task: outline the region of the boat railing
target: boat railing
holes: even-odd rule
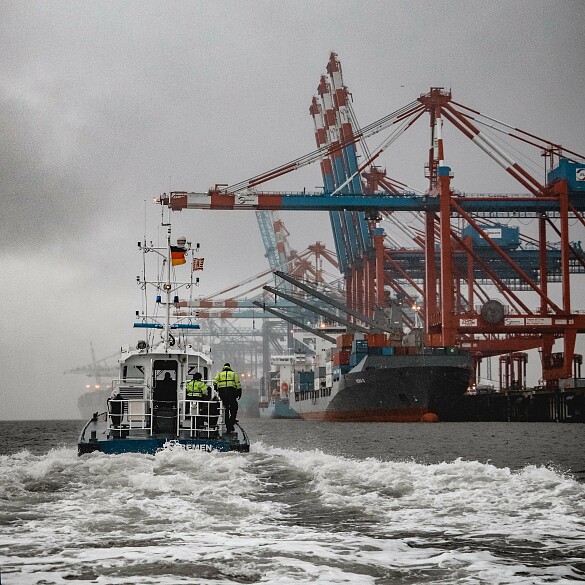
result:
[[[179,401],[178,416],[177,423],[178,435],[187,432],[190,437],[208,438],[218,436],[224,432],[225,428],[223,404],[218,400],[193,400],[187,399]]]
[[[108,432],[124,430],[139,430],[152,432],[152,403],[150,400],[141,398],[127,398],[123,397],[119,399],[110,399],[108,402],[107,420]]]
[[[150,394],[143,378],[113,380],[112,386],[115,390],[107,404],[107,429],[109,434],[113,436],[152,435],[160,419],[176,417],[176,424],[172,425],[176,431],[177,436],[208,438],[224,434],[225,430],[224,408],[222,403],[216,396],[211,400],[198,400],[184,399],[181,395],[177,401],[169,402],[169,412],[161,414],[160,406],[166,403],[146,398]]]
[[[108,432],[115,435],[120,433],[124,435],[128,432],[138,432],[144,435],[147,431],[152,435],[153,417],[152,401],[144,397],[148,395],[147,386],[144,378],[132,377],[112,379],[112,397],[108,401],[108,409],[107,420]]]

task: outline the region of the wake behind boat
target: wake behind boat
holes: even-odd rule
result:
[[[200,327],[189,317],[173,318],[170,310],[179,303],[178,290],[194,284],[171,282],[172,267],[186,262],[185,255],[191,248],[185,239],[179,239],[176,245],[171,245],[171,224],[162,224],[168,226],[167,247],[161,248],[139,244],[143,254],[154,252],[162,258],[162,273],[167,275],[165,281],[148,282],[145,275],[140,283],[144,291],[149,284],[156,289],[155,306],[152,316],[146,311],[133,326],[147,331],[147,339],[139,341],[134,349],[122,348],[118,378],[112,381],[112,394],[100,411],[96,412],[83,428],[78,443],[78,455],[98,451],[112,454],[132,452],[154,453],[163,448],[180,448],[210,451],[249,451],[249,441],[243,428],[237,422],[232,432],[227,432],[224,416],[224,408],[211,383],[211,352],[209,347],[195,348],[188,335]],[[202,396],[194,399],[188,395],[188,385],[193,378],[200,378],[206,388]]]

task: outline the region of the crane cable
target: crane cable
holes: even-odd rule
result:
[[[345,187],[359,174],[380,155],[404,133],[420,116],[425,111],[422,107],[413,113],[412,119],[404,119],[402,125],[396,128],[392,134],[386,139],[376,151],[374,156],[369,157],[368,161],[359,167],[354,174],[350,175],[347,179],[332,192],[331,195],[335,195]]]
[[[343,148],[348,145],[362,140],[367,137],[372,136],[382,131],[397,122],[401,121],[403,116],[412,114],[414,109],[419,110],[421,106],[420,101],[416,100],[362,129],[353,136],[351,140],[340,142],[337,144],[327,144],[311,152],[261,174],[227,187],[224,192],[228,194],[232,194],[254,186],[271,179],[302,167],[322,159],[332,152]]]

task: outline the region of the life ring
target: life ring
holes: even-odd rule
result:
[[[285,382],[284,381],[281,385],[281,391],[286,392],[288,391],[288,384]]]

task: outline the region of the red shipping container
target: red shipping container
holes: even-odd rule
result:
[[[333,354],[333,366],[341,365],[345,365],[349,364],[349,360],[351,352],[350,350],[341,350]]]
[[[354,336],[353,334],[342,334],[338,336],[336,340],[336,344],[338,348],[347,348],[351,349]]]
[[[387,342],[386,335],[382,333],[380,334],[372,334],[370,333],[365,335],[368,342],[368,347],[381,347],[385,346]]]

